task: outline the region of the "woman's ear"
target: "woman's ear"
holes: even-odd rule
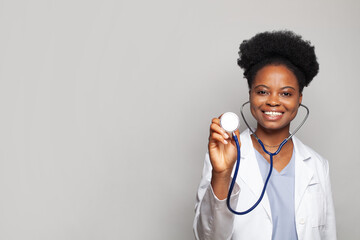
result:
[[[300,93],[299,102],[299,108],[301,104],[302,102],[302,95],[303,97],[302,93]]]

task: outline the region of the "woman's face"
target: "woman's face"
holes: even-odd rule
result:
[[[284,65],[267,65],[258,71],[252,84],[250,92],[251,113],[257,121],[264,129],[273,130],[279,130],[289,126],[290,122],[295,118],[300,104],[302,100],[302,95],[299,91],[299,87],[297,79],[293,73]]]

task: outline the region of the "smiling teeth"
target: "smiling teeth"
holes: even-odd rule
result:
[[[275,116],[282,115],[282,113],[280,112],[263,112],[267,115]]]

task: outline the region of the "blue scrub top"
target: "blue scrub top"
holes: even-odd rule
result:
[[[294,150],[290,161],[286,167],[279,173],[274,167],[266,189],[266,192],[269,199],[271,209],[273,228],[272,240],[297,240],[295,217],[294,189],[295,187],[295,165],[294,158],[295,154]],[[258,163],[262,177],[265,182],[269,169],[270,165],[266,159],[256,150],[255,150]]]

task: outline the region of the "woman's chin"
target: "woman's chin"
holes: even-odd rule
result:
[[[272,123],[259,123],[257,127],[265,131],[269,131],[273,132],[282,131],[286,130],[289,131],[289,128],[290,124],[282,124],[274,122],[270,122]]]

